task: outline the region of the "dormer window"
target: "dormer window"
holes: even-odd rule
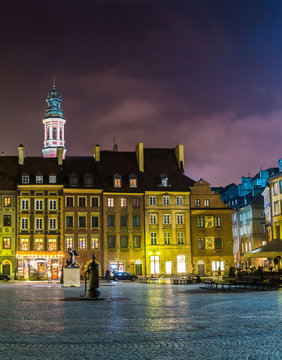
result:
[[[56,175],[50,175],[49,178],[49,183],[51,184],[55,184],[56,182]]]
[[[29,182],[29,175],[23,175],[22,178],[22,183],[24,184],[28,184]]]
[[[129,184],[130,188],[137,188],[137,176],[135,174],[131,174],[129,177]]]
[[[121,188],[122,184],[122,179],[120,174],[115,174],[114,177],[113,182],[114,188]]]
[[[89,187],[93,185],[93,176],[90,174],[85,174],[84,178],[84,182],[85,186]]]
[[[69,178],[70,186],[77,186],[78,184],[78,178],[77,174],[73,173],[72,173]]]
[[[166,174],[162,174],[161,177],[161,186],[164,187],[168,187],[168,176]]]
[[[36,183],[38,184],[42,184],[43,182],[43,176],[41,175],[37,175],[36,178]]]

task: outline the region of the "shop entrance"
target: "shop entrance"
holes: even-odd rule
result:
[[[137,260],[135,263],[135,273],[137,276],[141,276],[142,274],[142,264],[140,260]]]
[[[198,264],[198,275],[200,276],[204,276],[204,263],[201,261],[199,261]]]
[[[4,262],[2,268],[3,275],[4,274],[10,276],[10,269],[11,271],[10,263],[6,262]]]
[[[124,261],[111,261],[109,262],[110,266],[110,271],[113,272],[124,272],[125,268]]]

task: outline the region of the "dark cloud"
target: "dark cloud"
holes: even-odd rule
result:
[[[43,143],[43,128],[42,121],[46,106],[45,99],[51,87],[54,74],[58,90],[62,92],[64,114],[66,118],[66,144],[69,154],[91,154],[93,146],[98,143],[105,149],[111,148],[115,135],[120,149],[134,149],[137,142],[142,140],[147,147],[171,147],[181,142],[185,145],[186,173],[194,179],[205,178],[214,185],[223,185],[238,180],[243,175],[256,173],[262,167],[274,166],[281,153],[280,144],[282,100],[281,80],[282,44],[281,3],[274,1],[268,4],[264,1],[248,2],[242,0],[186,1],[59,1],[55,3],[30,0],[25,2],[15,1],[2,5],[0,16],[1,50],[0,67],[1,86],[0,95],[0,150],[8,154],[15,154],[18,143],[24,143],[28,154],[40,155]]]

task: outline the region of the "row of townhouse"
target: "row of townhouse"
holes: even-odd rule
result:
[[[63,157],[59,147],[56,158],[26,157],[23,145],[18,148],[19,156],[0,156],[0,253],[1,271],[21,279],[34,279],[50,277],[58,279],[68,256],[68,248],[72,248],[79,252],[77,259],[81,269],[81,276],[85,271],[95,251],[102,275],[107,269],[125,271],[139,275],[178,274],[192,273],[202,275],[210,274],[216,270],[227,271],[233,264],[233,254],[231,209],[224,205],[219,196],[212,192],[208,183],[203,180],[196,182],[184,175],[184,150],[182,144],[172,149],[143,149],[143,143],[138,143],[135,151],[101,151],[98,145],[94,148],[94,154],[90,157]]]

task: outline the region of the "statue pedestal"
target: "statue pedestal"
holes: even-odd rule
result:
[[[80,287],[80,268],[73,268],[69,267],[71,268],[63,268],[63,287]]]

